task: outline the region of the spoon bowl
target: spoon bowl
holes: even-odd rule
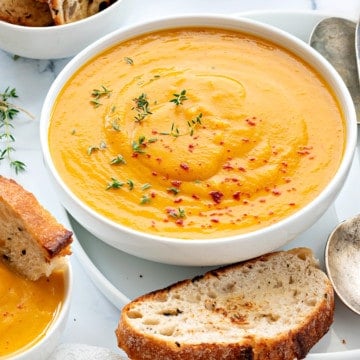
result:
[[[360,315],[360,214],[354,217],[341,223],[333,230],[328,239],[325,251],[325,264],[328,276],[334,287],[334,289],[341,301],[349,308],[356,313]]]
[[[360,92],[359,71],[357,65],[355,43],[356,23],[347,19],[335,17],[330,17],[322,20],[315,26],[310,37],[310,45],[328,60],[340,75],[348,88],[353,100],[355,106],[357,117],[357,122],[360,123]]]

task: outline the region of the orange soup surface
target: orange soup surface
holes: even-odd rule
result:
[[[286,50],[267,41],[241,33],[208,28],[189,28],[155,32],[137,37],[113,46],[90,60],[69,79],[54,104],[49,130],[49,146],[55,166],[70,189],[90,207],[114,221],[138,230],[182,239],[223,237],[256,230],[275,223],[301,209],[321,192],[338,169],[344,150],[345,129],[343,115],[336,99],[326,83],[310,66]]]
[[[0,358],[15,354],[24,350],[32,346],[42,339],[61,308],[64,297],[64,274],[61,272],[54,273],[48,278],[44,277],[35,282],[26,279],[15,273],[7,267],[4,263],[0,261]]]

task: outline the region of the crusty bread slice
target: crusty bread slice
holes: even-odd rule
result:
[[[52,271],[64,265],[65,256],[71,253],[70,245],[72,241],[72,232],[66,229],[46,210],[42,206],[33,195],[13,180],[0,176],[0,258],[16,270],[31,280],[36,280],[42,276],[49,276]]]
[[[69,23],[80,20],[95,14],[107,7],[112,3],[112,0],[48,0],[49,6],[56,26]]]
[[[0,20],[2,20],[14,24],[26,26],[36,27],[49,26],[54,24],[53,20],[48,4],[41,1],[35,0],[0,0]]]
[[[334,305],[334,296],[333,289],[325,273],[319,269],[311,251],[306,248],[298,248],[291,251],[274,252],[251,260],[220,268],[190,280],[185,280],[165,288],[142,296],[127,304],[123,309],[116,333],[118,344],[128,355],[130,359],[175,360],[225,360],[291,360],[304,358],[315,343],[327,332],[333,321]]]

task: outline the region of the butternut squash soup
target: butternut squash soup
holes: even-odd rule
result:
[[[133,38],[110,48],[91,59],[68,80],[54,104],[50,122],[48,140],[52,158],[59,174],[75,195],[95,211],[116,222],[140,231],[182,239],[222,237],[253,231],[275,223],[294,213],[314,199],[326,186],[337,170],[342,159],[345,139],[344,119],[336,98],[316,71],[293,54],[270,42],[240,32],[207,28],[181,28],[155,32]]]
[[[48,329],[57,315],[61,308],[65,292],[64,275],[61,271],[53,274],[48,278],[44,277],[35,282],[28,280],[9,269],[4,263],[0,261],[0,314],[1,318],[0,325],[0,358],[15,354],[33,346],[45,336]]]

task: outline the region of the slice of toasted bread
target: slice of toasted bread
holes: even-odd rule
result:
[[[165,288],[142,296],[127,304],[123,309],[116,333],[118,344],[128,355],[130,359],[183,360],[233,360],[291,360],[304,358],[315,343],[327,332],[333,321],[334,307],[334,296],[333,289],[325,273],[319,269],[311,251],[305,248],[298,248],[291,251],[274,252],[251,260],[220,268],[190,280],[185,280]]]
[[[53,19],[47,2],[43,2],[35,0],[0,0],[0,20],[2,20],[14,24],[26,26],[36,27],[49,26],[54,24]]]
[[[49,276],[53,270],[63,266],[64,256],[71,253],[70,245],[72,241],[72,232],[66,229],[45,209],[42,206],[33,195],[13,180],[0,176],[0,258],[16,270],[31,280],[36,280],[42,276]]]
[[[56,26],[69,23],[80,20],[95,14],[107,7],[112,3],[112,0],[48,0],[49,6]]]

